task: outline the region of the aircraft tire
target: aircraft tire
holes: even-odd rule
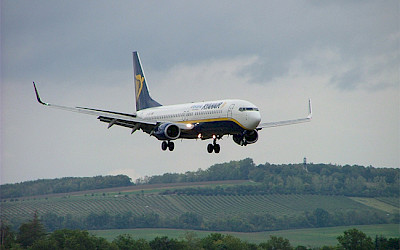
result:
[[[212,153],[214,149],[214,148],[213,144],[208,144],[207,149],[208,153]]]
[[[174,149],[174,142],[168,142],[168,147],[169,151],[173,151]]]
[[[219,144],[215,144],[214,147],[214,151],[217,155],[220,151],[220,149],[221,149]]]
[[[163,141],[161,145],[161,149],[164,151],[167,149],[168,145],[169,144],[165,141]]]

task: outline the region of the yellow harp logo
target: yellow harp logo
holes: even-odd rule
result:
[[[136,99],[138,99],[141,93],[143,87],[144,77],[143,77],[139,74],[135,76],[136,92]]]

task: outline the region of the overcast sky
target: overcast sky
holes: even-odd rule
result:
[[[214,164],[251,157],[257,164],[270,163],[300,163],[306,156],[309,162],[358,165],[381,167],[399,167],[400,137],[399,71],[400,61],[399,1],[112,1],[35,1],[1,0],[1,183],[12,183],[29,180],[58,177],[127,174],[132,178],[169,172],[181,172],[205,169]],[[131,134],[129,129],[115,126],[107,131],[107,125],[98,121],[96,117],[47,108],[36,103],[32,82],[36,81],[43,101],[68,106],[81,106],[133,113],[135,109],[132,62],[132,52],[138,50],[152,97],[164,105],[196,101],[235,98],[248,100],[260,108],[263,122],[299,118],[307,115],[307,100],[312,97],[314,118],[311,123],[261,130],[258,143],[244,147],[235,144],[230,136],[220,141],[221,154],[207,154],[206,147],[209,141],[184,140],[175,142],[175,152],[161,152],[159,141],[142,132]]]

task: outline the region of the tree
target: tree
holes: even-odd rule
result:
[[[250,245],[231,235],[224,235],[217,233],[213,233],[200,240],[201,248],[202,249],[210,249],[214,250],[221,249],[229,249],[236,250],[249,249],[254,245],[250,246]]]
[[[192,231],[186,231],[184,235],[184,240],[185,240],[187,245],[189,249],[200,249],[200,239],[198,238],[197,237],[196,233]]]
[[[41,217],[41,220],[45,226],[48,231],[52,231],[63,228],[64,217],[58,215],[52,212],[48,212]]]
[[[211,233],[206,237],[201,239],[201,244],[202,248],[207,249],[215,249],[216,247],[215,245],[220,242],[222,242],[224,236],[222,234],[218,233]]]
[[[261,249],[273,250],[277,249],[282,250],[289,250],[293,249],[291,245],[290,244],[289,240],[282,237],[273,236],[271,235],[269,240],[265,243],[262,243],[259,245]]]
[[[112,221],[111,215],[106,211],[104,211],[100,214],[96,214],[92,212],[88,215],[85,221],[88,229],[104,229],[110,226]]]
[[[313,213],[316,221],[315,222],[317,227],[324,227],[329,226],[330,218],[330,214],[325,210],[321,208],[317,208]]]
[[[103,238],[90,235],[87,231],[64,229],[60,230],[55,231],[47,237],[40,238],[39,240],[36,240],[32,246],[32,249],[36,250],[53,249],[79,249],[98,250],[96,249],[111,250],[118,249],[118,247],[110,243]]]
[[[15,242],[15,235],[13,231],[11,230],[10,226],[5,224],[1,221],[0,232],[0,248],[3,249],[11,249],[13,243],[14,244]]]
[[[379,236],[379,238],[376,234],[375,243],[375,249],[380,250],[392,250],[400,249],[400,238],[391,238],[387,239],[387,238],[383,236]]]
[[[157,237],[151,241],[149,242],[151,249],[155,250],[159,250],[178,249],[176,250],[182,249],[186,249],[186,247],[185,243],[181,241],[177,241],[176,239],[170,239],[166,236],[162,236],[164,237]]]
[[[354,228],[346,231],[344,231],[344,235],[338,236],[337,239],[342,247],[345,249],[358,250],[364,250],[373,249],[373,243],[371,238],[361,231],[358,230]]]
[[[231,235],[226,235],[223,239],[223,244],[224,248],[221,249],[223,249],[240,250],[249,249],[249,245],[248,247],[247,243],[243,242],[238,238]],[[218,248],[220,249],[222,248]]]
[[[149,212],[151,213],[147,213],[137,216],[133,217],[133,225],[136,227],[156,227],[160,225],[160,216],[157,214],[153,212]]]
[[[400,238],[389,238],[387,241],[387,249],[393,250],[398,249],[400,249]]]
[[[71,214],[67,214],[65,217],[63,225],[64,228],[71,229],[82,229],[83,227],[83,221],[73,217]]]
[[[200,227],[203,220],[202,216],[194,213],[192,212],[187,212],[180,215],[179,220],[180,223],[185,227]]]
[[[19,229],[19,232],[17,236],[17,242],[19,242],[23,247],[27,247],[32,245],[35,241],[45,236],[45,229],[43,225],[38,218],[37,211],[36,213],[35,211],[33,220],[27,223],[22,224]]]
[[[126,235],[119,235],[115,240],[114,238],[113,242],[119,249],[128,250],[151,250],[151,248],[149,244],[146,240],[142,239],[134,240],[130,235],[124,234]]]

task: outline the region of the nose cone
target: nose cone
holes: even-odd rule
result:
[[[261,116],[259,111],[252,111],[254,112],[250,112],[246,115],[248,115],[247,120],[248,124],[248,128],[252,130],[257,128],[261,120]]]

